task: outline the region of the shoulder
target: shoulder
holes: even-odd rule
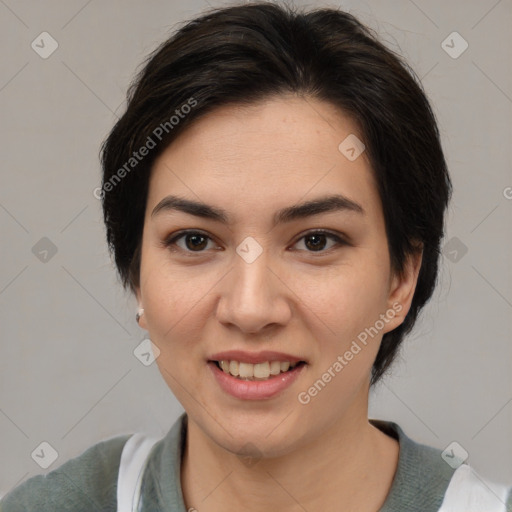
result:
[[[412,455],[410,461],[419,466],[423,466],[424,478],[432,483],[432,488],[443,492],[438,496],[443,498],[438,512],[455,512],[471,510],[477,512],[512,512],[512,486],[495,482],[478,473],[469,463],[463,461],[462,457],[458,458],[454,448],[449,447],[444,450],[415,442],[410,439],[403,444],[407,444]]]
[[[371,419],[371,423],[382,431],[399,441],[400,448],[398,465],[393,484],[384,506],[380,512],[393,512],[397,510],[421,510],[425,512],[457,512],[461,511],[488,512],[512,512],[512,487],[498,484],[481,477],[470,465],[463,462],[463,457],[458,457],[455,449],[442,449],[420,443],[407,436],[398,424],[394,422]]]
[[[475,469],[466,464],[461,464],[453,474],[446,492],[444,498],[440,512],[453,512],[471,510],[486,512],[512,512],[512,487],[493,482],[479,475]]]
[[[128,434],[111,438],[93,445],[78,456],[69,460],[57,468],[45,475],[37,475],[30,478],[9,492],[0,502],[0,512],[28,512],[32,511],[43,512],[49,511],[70,512],[90,511],[95,510],[105,512],[116,510],[116,503],[117,479],[122,451],[125,444],[132,434]]]

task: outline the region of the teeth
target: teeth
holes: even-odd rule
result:
[[[226,365],[228,369],[228,372],[232,374],[234,376],[238,376],[239,374],[239,363],[236,361],[230,361],[229,364]]]
[[[280,373],[281,369],[281,363],[278,361],[272,361],[270,364],[270,374],[273,375],[277,375]]]
[[[259,378],[267,379],[270,375],[270,364],[269,362],[265,362],[263,363],[259,363],[254,365],[254,367],[253,374],[254,372],[254,377]]]
[[[222,360],[218,362],[223,371],[236,377],[247,380],[263,380],[268,379],[271,375],[274,376],[282,372],[286,372],[290,369],[295,367],[297,363],[291,364],[290,362],[270,361],[254,364],[242,362]]]
[[[245,363],[241,362],[240,364],[239,362],[239,376],[242,378],[253,377],[254,375],[254,366],[253,364]]]

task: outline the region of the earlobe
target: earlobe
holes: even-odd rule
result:
[[[147,330],[147,325],[144,314],[144,310],[143,308],[139,308],[137,313],[136,316],[136,320],[139,326],[142,328]]]
[[[139,325],[141,327],[145,329],[146,328],[146,324],[145,320],[143,316],[144,312],[144,308],[142,306],[140,290],[141,289],[137,288],[136,289],[135,293],[138,304],[139,304],[137,312],[135,316],[136,321]]]

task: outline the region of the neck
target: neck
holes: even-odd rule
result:
[[[256,459],[250,464],[217,444],[201,430],[195,422],[188,418],[187,440],[181,467],[182,490],[187,510],[194,508],[201,512],[225,512],[238,511],[243,508],[258,511],[279,510],[283,512],[333,510],[340,509],[361,512],[378,510],[383,504],[391,486],[398,462],[398,442],[368,423],[367,405],[358,411],[350,410],[340,419],[326,428],[321,435],[280,457]]]

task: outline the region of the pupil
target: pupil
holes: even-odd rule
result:
[[[204,244],[205,237],[203,235],[199,235],[195,234],[196,235],[188,235],[187,237],[187,241],[201,239],[203,239],[203,244],[199,243],[200,244],[196,244],[195,242],[192,242],[193,247],[196,248],[202,248],[201,245],[205,245]]]
[[[324,239],[323,241],[324,243],[320,243],[320,245],[318,245],[318,243],[313,243],[313,248],[319,249],[317,248],[323,248],[325,245],[325,235],[320,235],[316,234],[318,235],[309,235],[307,238],[307,240],[316,239],[317,241],[318,242],[318,239],[319,237]],[[308,245],[307,242],[306,245]]]

